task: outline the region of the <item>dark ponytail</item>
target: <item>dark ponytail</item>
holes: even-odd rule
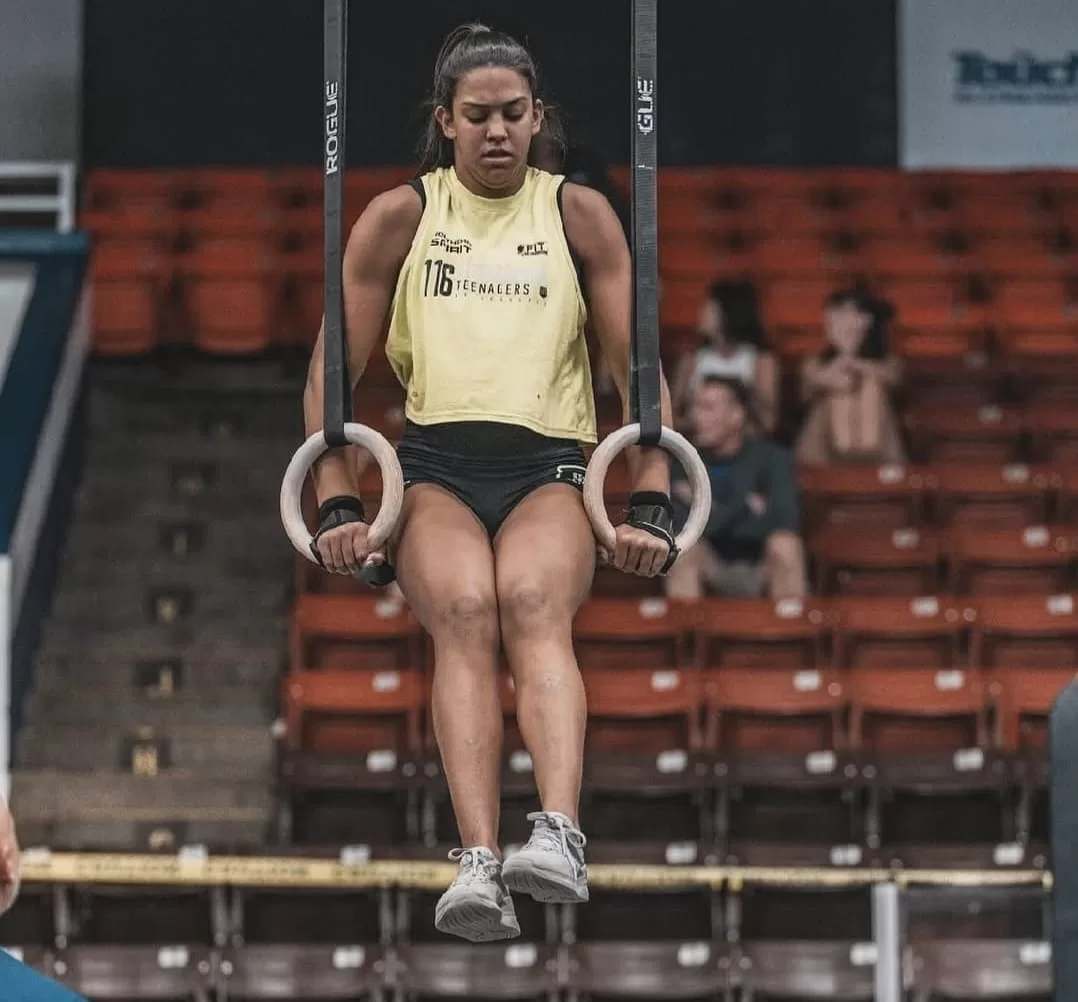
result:
[[[428,117],[426,129],[418,149],[421,173],[453,165],[453,143],[445,137],[434,116],[436,110],[440,105],[450,111],[458,83],[467,72],[480,67],[502,67],[519,73],[528,83],[533,100],[541,99],[536,65],[526,48],[510,36],[480,23],[472,23],[458,26],[446,38],[436,59],[432,91],[428,103]],[[559,162],[564,158],[566,147],[565,136],[556,108],[544,101],[544,116],[541,131],[551,145]]]

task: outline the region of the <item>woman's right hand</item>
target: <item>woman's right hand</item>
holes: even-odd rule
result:
[[[371,552],[368,543],[369,524],[358,520],[345,523],[321,533],[317,538],[316,546],[324,567],[328,572],[345,575],[357,575],[366,565],[384,563],[385,557],[381,551]]]

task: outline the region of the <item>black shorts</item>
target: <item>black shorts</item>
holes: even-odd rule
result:
[[[406,488],[419,483],[436,484],[451,493],[474,512],[492,539],[508,516],[521,501],[536,489],[550,483],[565,483],[582,490],[586,463],[580,444],[572,440],[547,437],[521,427],[502,423],[476,421],[421,426],[409,421],[397,450]]]

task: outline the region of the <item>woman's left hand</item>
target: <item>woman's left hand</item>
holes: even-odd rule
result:
[[[646,577],[654,577],[662,570],[669,553],[669,546],[664,540],[643,529],[624,523],[615,526],[616,549],[612,555],[607,551],[601,549],[601,560],[606,564],[627,573],[631,573]]]

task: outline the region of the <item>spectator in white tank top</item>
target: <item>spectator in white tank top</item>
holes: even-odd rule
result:
[[[702,344],[696,351],[683,357],[677,367],[672,389],[674,411],[683,421],[691,405],[695,390],[706,378],[738,379],[752,392],[755,413],[765,433],[774,429],[778,413],[778,371],[775,358],[768,348],[760,316],[755,288],[748,282],[720,282],[713,285],[701,309],[698,326]]]

